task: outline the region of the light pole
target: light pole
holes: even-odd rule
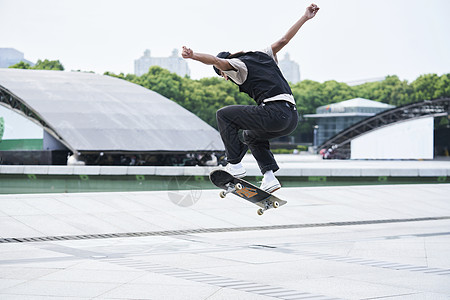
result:
[[[312,128],[314,128],[313,133],[313,146],[314,152],[317,152],[318,142],[318,133],[319,127],[320,126],[316,125]]]

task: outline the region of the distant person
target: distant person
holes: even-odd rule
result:
[[[274,174],[279,168],[270,149],[270,139],[288,135],[297,128],[298,116],[295,102],[289,84],[283,76],[279,68],[276,54],[293,38],[304,23],[315,16],[319,9],[314,3],[306,8],[304,14],[287,32],[281,39],[262,51],[248,52],[240,52],[233,54],[226,52],[221,52],[216,56],[195,52],[183,45],[182,57],[186,59],[192,59],[208,65],[212,65],[216,73],[239,86],[240,91],[246,93],[256,101],[257,105],[233,105],[222,108],[216,112],[218,128],[226,150],[228,164],[225,169],[234,176],[241,178],[246,175],[246,171],[241,162],[249,147],[256,160],[263,175],[261,189],[271,193],[282,187]],[[238,130],[243,130],[244,143],[239,140]]]

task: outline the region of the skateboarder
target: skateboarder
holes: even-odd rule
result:
[[[298,118],[296,106],[289,84],[283,76],[277,64],[277,53],[293,38],[304,23],[315,16],[320,7],[312,3],[306,10],[304,14],[287,32],[282,38],[263,51],[234,53],[221,52],[216,56],[195,52],[183,45],[182,57],[186,59],[190,58],[208,65],[212,65],[216,73],[239,86],[240,91],[246,93],[256,101],[257,105],[233,105],[222,108],[216,112],[218,128],[225,146],[228,163],[226,170],[234,176],[241,178],[246,175],[246,171],[241,162],[249,147],[255,158],[264,177],[260,188],[270,193],[282,187],[274,174],[279,168],[270,149],[269,139],[288,135],[297,128]],[[238,133],[242,128],[244,143],[239,140]]]

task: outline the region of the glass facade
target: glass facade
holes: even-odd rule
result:
[[[353,117],[335,117],[321,118],[317,120],[318,130],[318,145],[320,145],[331,137],[342,131],[347,128],[361,121],[368,116],[355,116]]]
[[[379,102],[361,98],[358,98],[319,107],[316,110],[316,114],[306,115],[303,117],[308,118],[316,118],[317,126],[317,138],[315,146],[318,146],[340,132],[365,119],[373,116],[381,112],[395,107],[395,106]]]

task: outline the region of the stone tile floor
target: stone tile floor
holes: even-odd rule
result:
[[[167,192],[13,195],[0,195],[0,299],[7,299],[450,299],[450,184],[433,185],[364,186],[350,187],[285,188],[277,194],[288,201],[287,205],[257,217],[257,207],[234,196],[219,200],[218,191],[177,191]],[[184,199],[192,205],[183,205],[178,199]]]

